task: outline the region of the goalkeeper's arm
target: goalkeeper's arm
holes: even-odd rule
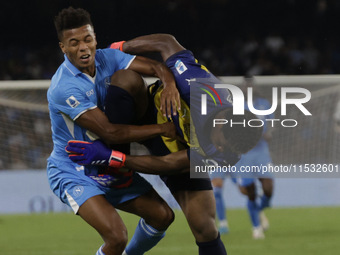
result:
[[[130,156],[114,150],[109,149],[104,143],[99,140],[93,142],[88,142],[71,140],[65,149],[72,161],[82,165],[107,165],[116,168],[120,168],[124,166],[132,170],[149,174],[171,174],[184,172],[189,170],[190,165],[190,161],[188,157],[187,150],[183,150],[178,152],[169,154],[165,156]]]
[[[169,34],[149,34],[151,35],[140,36],[130,40],[126,41],[115,42],[110,45],[110,48],[117,49],[127,53],[134,54],[140,54],[148,52],[159,52],[165,62],[171,55],[186,49],[177,41],[175,37]]]

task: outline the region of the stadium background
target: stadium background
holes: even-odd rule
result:
[[[233,76],[254,75],[259,77],[281,75],[340,75],[340,43],[338,31],[340,12],[340,2],[335,0],[279,0],[275,1],[227,0],[213,0],[207,1],[195,0],[171,1],[159,0],[139,1],[135,0],[119,1],[36,1],[3,1],[0,11],[2,39],[0,43],[0,81],[27,80],[49,80],[63,59],[53,23],[53,18],[59,10],[70,5],[84,8],[90,11],[95,28],[99,48],[105,47],[114,41],[131,39],[136,36],[153,33],[172,33],[185,48],[192,50],[197,58],[218,76]],[[50,130],[48,116],[40,111],[24,110],[6,106],[7,99],[46,104],[44,91],[28,90],[21,94],[10,90],[0,91],[0,139],[2,143],[0,158],[0,214],[10,214],[40,212],[61,212],[68,211],[49,191],[44,171],[46,159],[51,149]],[[290,179],[277,179],[273,201],[273,207],[308,207],[340,206],[339,195],[340,183],[338,178],[308,179]],[[325,131],[317,138],[332,145],[314,151],[306,156],[322,162],[338,159],[339,135],[331,136],[327,135],[335,123],[333,117],[335,103],[340,97],[334,92],[330,100],[327,94],[320,101],[332,101],[324,109],[332,111],[324,115]],[[245,200],[229,181],[224,191],[228,208],[244,208]],[[302,151],[307,147],[313,147],[317,144],[305,144],[298,139],[296,151]],[[292,150],[288,158],[278,152],[279,159],[288,161],[297,154]],[[301,139],[310,139],[312,134],[311,130],[305,130]],[[284,147],[285,152],[289,153],[289,147]],[[31,130],[35,130],[31,135],[27,135]],[[175,207],[171,197],[167,197]],[[165,197],[167,191],[162,190]]]
[[[199,59],[217,75],[236,75],[253,74],[257,75],[298,74],[332,74],[340,72],[340,46],[338,32],[340,2],[335,0],[279,0],[275,1],[225,0],[184,0],[112,1],[103,0],[99,2],[74,0],[74,1],[42,1],[37,0],[27,1],[3,1],[0,12],[0,21],[2,25],[2,39],[0,45],[0,79],[49,79],[62,60],[53,23],[53,18],[61,8],[71,5],[85,8],[91,12],[99,47],[105,47],[113,41],[128,39],[144,34],[165,32],[175,35],[182,44],[193,51]]]

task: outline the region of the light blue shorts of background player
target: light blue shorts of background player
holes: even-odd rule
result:
[[[243,187],[248,186],[253,183],[255,179],[264,178],[273,178],[273,174],[269,172],[263,170],[268,170],[268,166],[272,164],[272,159],[271,159],[268,146],[262,146],[259,143],[255,148],[251,150],[247,153],[242,156],[239,162],[237,162],[235,166],[237,169],[237,176],[233,175],[232,180],[239,185]]]
[[[85,175],[82,167],[77,164],[68,162],[63,162],[50,158],[48,160],[47,173],[50,186],[52,190],[62,202],[70,206],[73,210],[75,214],[78,212],[79,208],[85,201],[94,196],[99,195],[104,195],[108,202],[114,206],[138,197],[152,190],[152,186],[142,177],[136,173],[133,176],[133,180],[130,186],[123,188],[105,187]]]
[[[211,180],[216,179],[224,179],[228,177],[232,177],[232,174],[228,172],[218,171],[211,171],[210,173],[209,171],[209,175]]]

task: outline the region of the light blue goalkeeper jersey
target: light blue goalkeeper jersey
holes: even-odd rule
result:
[[[130,177],[132,181],[125,185],[127,180],[121,175],[116,176],[112,175],[103,175],[99,176],[98,172],[102,169],[101,166],[81,166],[71,161],[65,151],[66,146],[68,141],[72,139],[87,141],[91,141],[91,134],[85,129],[75,123],[75,121],[80,115],[89,110],[98,107],[103,111],[106,94],[106,88],[110,81],[110,77],[118,70],[128,68],[135,57],[113,49],[105,49],[101,50],[97,50],[95,58],[96,74],[94,79],[79,71],[65,56],[65,60],[58,69],[52,79],[51,85],[47,93],[52,127],[52,136],[54,147],[51,155],[48,160],[47,171],[48,180],[52,191],[63,202],[67,204],[77,213],[81,205],[90,198],[94,196],[101,195],[105,196],[108,202],[115,206],[135,198],[150,191],[153,187],[140,176],[136,174]],[[120,186],[124,183],[124,187]]]
[[[65,54],[65,60],[60,66],[52,78],[51,85],[47,92],[52,130],[52,137],[54,145],[53,150],[51,154],[51,158],[61,161],[71,162],[65,150],[68,141],[74,139],[76,140],[91,141],[91,135],[89,131],[76,124],[75,121],[80,115],[89,110],[98,107],[103,110],[107,87],[110,82],[110,77],[118,70],[128,68],[135,57],[117,50],[109,49],[97,49],[95,58],[96,74],[93,80],[88,76],[77,69],[69,60]]]

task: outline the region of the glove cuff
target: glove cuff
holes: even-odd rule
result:
[[[124,166],[125,162],[126,156],[125,154],[118,151],[112,150],[112,152],[109,159],[109,166],[111,167],[120,168]]]
[[[117,49],[121,51],[123,51],[123,44],[127,41],[118,41],[120,42],[115,42],[110,45],[110,48],[113,49]]]

